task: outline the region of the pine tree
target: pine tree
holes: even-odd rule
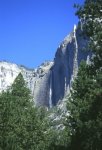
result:
[[[3,92],[0,96],[0,149],[3,150],[46,150],[45,138],[46,124],[44,121],[44,114],[40,113],[39,109],[34,106],[34,103],[31,96],[30,90],[28,89],[21,73],[20,73],[15,80],[10,90],[10,91]],[[42,116],[43,114],[43,118]]]
[[[93,54],[90,64],[82,63],[79,69],[77,77],[74,82],[68,104],[68,109],[70,113],[70,115],[67,120],[67,125],[70,126],[71,142],[70,149],[75,150],[101,150],[102,148],[102,96],[102,1],[100,0],[86,0],[84,5],[80,7],[79,5],[78,8],[77,14],[82,22],[83,28],[83,34],[88,36],[90,40],[89,47]]]

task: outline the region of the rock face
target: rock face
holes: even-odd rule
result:
[[[50,69],[53,64],[53,62],[46,62],[41,65],[41,66],[36,69],[32,69],[32,70],[27,68],[23,66],[21,66],[11,63],[2,61],[1,63],[0,61],[0,92],[9,88],[12,84],[19,73],[21,72],[27,84],[27,85],[31,91],[32,95],[33,95],[34,101],[36,105],[42,105],[49,106],[49,96],[50,80]]]
[[[88,43],[88,41],[86,37],[82,37],[81,34],[81,30],[75,26],[73,32],[68,35],[61,44],[58,48],[56,53],[55,55],[54,64],[52,68],[51,67],[52,81],[52,104],[55,105],[59,102],[58,101],[63,99],[66,94],[68,94],[69,90],[71,86],[72,81],[73,81],[77,74],[78,68],[79,65],[82,60],[87,60],[87,59],[89,56],[89,52],[84,50],[85,47]]]
[[[12,84],[14,80],[20,72],[22,73],[24,78],[27,83],[28,87],[29,87],[34,98],[34,101],[36,105],[43,105],[49,107],[51,107],[57,104],[60,99],[61,101],[68,92],[71,86],[71,83],[76,76],[77,75],[78,67],[82,59],[83,60],[87,60],[88,54],[88,52],[83,51],[83,49],[87,44],[88,40],[84,37],[80,36],[81,32],[81,30],[75,26],[74,27],[74,31],[66,37],[59,47],[58,48],[56,53],[55,56],[54,62],[46,62],[36,69],[32,69],[32,70],[25,67],[16,65],[16,64],[5,62],[0,62],[0,91],[5,90],[12,85]]]

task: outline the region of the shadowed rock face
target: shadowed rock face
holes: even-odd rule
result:
[[[12,63],[6,62],[2,61],[4,62],[0,62],[0,92],[7,89],[11,86],[15,79],[18,75],[21,72],[27,84],[27,85],[31,91],[32,95],[33,95],[34,101],[36,105],[48,106],[49,108],[50,88],[50,68],[52,67],[53,63],[54,62],[46,62],[44,63],[36,69],[33,69],[31,70],[24,67],[22,67]]]
[[[83,50],[87,44],[88,40],[84,37],[84,39],[81,35],[81,31],[78,27],[78,30],[75,25],[74,27],[74,31],[71,34],[66,37],[57,50],[54,61],[54,64],[51,70],[52,70],[52,104],[55,105],[59,102],[58,101],[63,99],[66,94],[68,94],[69,90],[71,86],[72,81],[73,81],[77,74],[78,68],[79,65],[82,60],[87,60],[88,54],[88,52],[86,52]]]
[[[81,32],[81,31],[78,27],[78,30],[75,25],[74,27],[74,31],[66,37],[59,47],[58,48],[56,53],[55,56],[54,62],[46,62],[44,63],[36,69],[31,70],[24,67],[19,66],[15,64],[6,62],[0,62],[0,91],[5,90],[12,85],[12,84],[14,80],[20,72],[22,73],[24,78],[27,83],[28,87],[29,87],[34,98],[34,101],[36,105],[51,107],[57,104],[59,100],[62,100],[67,93],[68,93],[71,86],[71,83],[76,76],[77,75],[78,67],[82,59],[83,60],[87,60],[88,52],[83,51],[83,49],[87,44],[88,40],[84,37],[84,38],[80,36]]]
[[[39,105],[44,106],[42,105],[49,107],[50,107],[50,94],[51,96],[50,91],[51,86],[50,88],[51,83],[50,85],[51,73],[50,69],[53,65],[53,62],[47,62],[45,63],[41,66],[39,68],[37,73],[37,77],[33,80],[35,80],[34,85],[33,94],[36,105]],[[39,70],[41,71],[39,74]]]

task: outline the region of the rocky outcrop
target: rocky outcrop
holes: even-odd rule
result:
[[[57,104],[59,100],[62,100],[69,91],[72,82],[76,76],[77,75],[78,67],[82,59],[83,60],[87,60],[87,57],[89,57],[89,53],[86,51],[84,51],[84,48],[87,44],[88,40],[86,37],[82,37],[81,34],[81,30],[78,26],[78,29],[75,25],[74,28],[73,32],[68,35],[61,44],[58,48],[56,53],[55,56],[54,62],[46,62],[44,63],[36,69],[32,69],[32,70],[26,68],[22,66],[18,66],[18,65],[6,62],[0,62],[0,91],[7,89],[12,84],[14,80],[20,72],[22,73],[24,78],[27,83],[27,84],[30,89],[34,99],[35,104],[38,105],[43,105],[49,107],[51,107]]]
[[[79,65],[82,60],[87,60],[87,57],[89,57],[89,52],[84,50],[85,47],[88,43],[88,39],[86,37],[82,37],[81,34],[81,30],[75,26],[74,25],[74,29],[72,33],[67,36],[58,48],[55,56],[54,63],[53,67],[51,68],[52,74],[52,104],[55,105],[59,102],[58,101],[63,99],[66,94],[68,94],[69,90],[71,86],[72,81],[73,81],[77,74],[78,68]]]
[[[12,84],[19,73],[21,72],[27,84],[27,85],[31,91],[31,92],[33,96],[34,101],[36,105],[41,105],[48,106],[49,108],[49,104],[50,92],[49,94],[50,88],[50,69],[53,64],[53,62],[46,62],[41,65],[41,66],[36,69],[29,69],[23,66],[21,66],[11,63],[3,61],[1,62],[0,63],[0,92],[9,88]]]

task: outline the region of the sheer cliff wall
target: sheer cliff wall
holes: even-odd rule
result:
[[[31,69],[33,70],[28,69],[25,67],[16,65],[16,64],[11,63],[2,61],[1,63],[0,61],[0,91],[5,90],[11,86],[14,80],[20,72],[22,73],[24,78],[27,83],[27,84],[30,89],[34,99],[35,104],[38,105],[44,106],[51,107],[55,105],[60,101],[58,100],[63,100],[63,99],[67,93],[68,94],[70,88],[73,80],[76,77],[79,65],[82,60],[86,60],[90,56],[89,55],[88,51],[84,51],[84,49],[88,42],[88,40],[86,37],[82,37],[81,34],[81,30],[75,26],[74,25],[74,30],[66,37],[65,38],[58,48],[56,52],[55,57],[53,62],[46,62],[44,63],[36,69]]]

